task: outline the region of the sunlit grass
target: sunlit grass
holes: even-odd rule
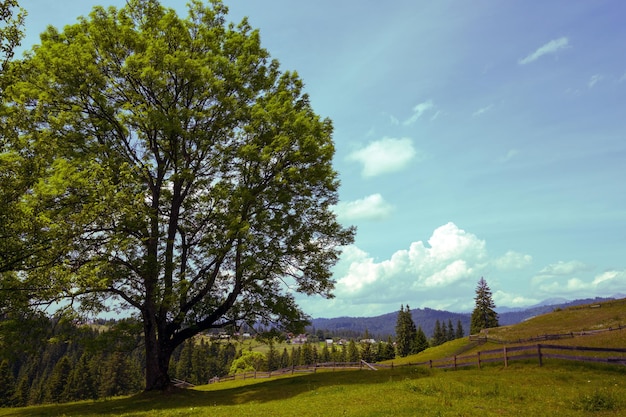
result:
[[[447,371],[408,367],[377,371],[347,371],[318,373],[267,380],[236,381],[199,387],[193,390],[183,390],[165,394],[146,393],[133,397],[103,401],[1,410],[0,416],[181,416],[209,415],[214,417],[231,416],[316,416],[325,413],[341,416],[481,416],[485,417],[511,415],[554,416],[588,416],[591,409],[594,416],[617,416],[626,412],[626,367],[590,366],[583,364],[555,364],[542,367],[530,364],[513,365],[507,368],[492,366],[482,370],[474,369]]]

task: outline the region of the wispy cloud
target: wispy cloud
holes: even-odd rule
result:
[[[481,115],[485,113],[490,110],[493,106],[493,104],[491,104],[489,105],[479,109],[472,114],[473,117],[476,117]]]
[[[509,161],[513,158],[520,153],[520,151],[516,149],[510,149],[507,153],[507,154],[500,158],[499,161],[501,163],[505,163]]]
[[[533,52],[524,58],[521,59],[517,62],[521,65],[528,64],[535,61],[541,57],[548,54],[553,54],[569,46],[569,42],[567,37],[562,37],[557,39],[552,40],[547,43],[543,45]]]
[[[586,297],[589,293],[602,294],[605,296],[611,296],[623,290],[623,283],[626,279],[626,270],[608,270],[594,276],[589,276],[589,273],[579,272],[574,271],[570,274],[553,275],[542,279],[535,289],[539,293],[543,292],[547,296],[551,294],[558,294],[569,297]]]
[[[390,138],[386,137],[380,140],[372,142],[365,147],[354,152],[348,156],[348,160],[357,161],[363,164],[362,173],[363,177],[374,177],[386,173],[399,171],[405,167],[415,157],[417,153],[413,146],[411,138]]]
[[[591,88],[592,88],[599,82],[604,78],[602,74],[596,74],[591,77],[589,82],[588,83],[588,87]]]
[[[347,202],[341,202],[334,207],[333,210],[337,215],[340,220],[346,220],[346,221],[363,219],[370,220],[380,220],[386,218],[391,214],[393,207],[385,201],[381,194],[376,193],[359,200]]]
[[[432,100],[429,100],[418,104],[413,107],[413,112],[412,116],[404,121],[403,125],[407,126],[414,123],[427,111],[434,108],[434,104]]]

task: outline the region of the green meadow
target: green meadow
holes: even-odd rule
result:
[[[337,371],[330,370],[265,379],[238,380],[161,393],[142,393],[135,396],[96,401],[9,409],[0,409],[0,416],[205,416],[272,417],[293,416],[460,416],[626,416],[626,366],[577,362],[549,359],[541,367],[535,359],[510,362],[507,368],[501,363],[455,370],[430,369],[426,367],[399,366],[392,369]],[[626,325],[626,299],[603,304],[600,308],[587,306],[553,312],[513,326],[489,330],[490,337],[515,340],[546,334],[595,330]],[[488,343],[476,345],[465,337],[425,351],[417,355],[395,360],[394,365],[440,358],[458,354],[465,355],[503,345]],[[626,347],[626,328],[619,330],[549,342],[583,346]]]
[[[626,413],[626,368],[553,362],[542,367],[531,363],[521,363],[505,368],[494,366],[481,369],[450,370],[446,371],[417,367],[396,368],[392,370],[323,372],[266,380],[241,380],[164,393],[143,393],[136,396],[99,401],[0,410],[0,416],[197,416],[313,416],[327,415],[336,416],[603,416],[620,416]]]

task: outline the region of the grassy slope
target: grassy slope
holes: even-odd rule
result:
[[[507,368],[494,364],[481,370],[472,368],[455,371],[447,371],[405,367],[382,371],[357,371],[325,372],[266,380],[250,380],[216,384],[164,394],[145,393],[137,396],[104,401],[0,410],[0,416],[175,416],[209,415],[214,416],[317,416],[324,414],[351,416],[508,416],[589,416],[617,416],[626,414],[626,367],[596,365],[548,361],[542,368],[534,363],[513,363]],[[516,326],[490,330],[489,335],[506,334],[506,338],[515,339],[548,333],[560,333],[626,324],[626,299],[597,308],[570,309],[541,316]],[[562,341],[572,344],[624,347],[626,329]],[[404,359],[414,362],[445,357],[467,348],[468,339],[460,339]],[[479,350],[490,349],[486,344]]]

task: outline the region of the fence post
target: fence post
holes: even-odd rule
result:
[[[454,368],[456,371],[457,367],[457,355],[454,355]]]
[[[507,348],[508,347],[504,346],[503,351],[504,358],[504,362],[505,368],[508,367],[508,361],[507,352]]]
[[[429,366],[432,370],[433,365],[432,364],[432,360],[429,360]]]
[[[540,368],[542,365],[542,357],[541,348],[541,344],[537,344],[537,352],[539,364]]]
[[[477,352],[477,356],[478,368],[481,369],[481,360],[480,355],[481,351]]]

